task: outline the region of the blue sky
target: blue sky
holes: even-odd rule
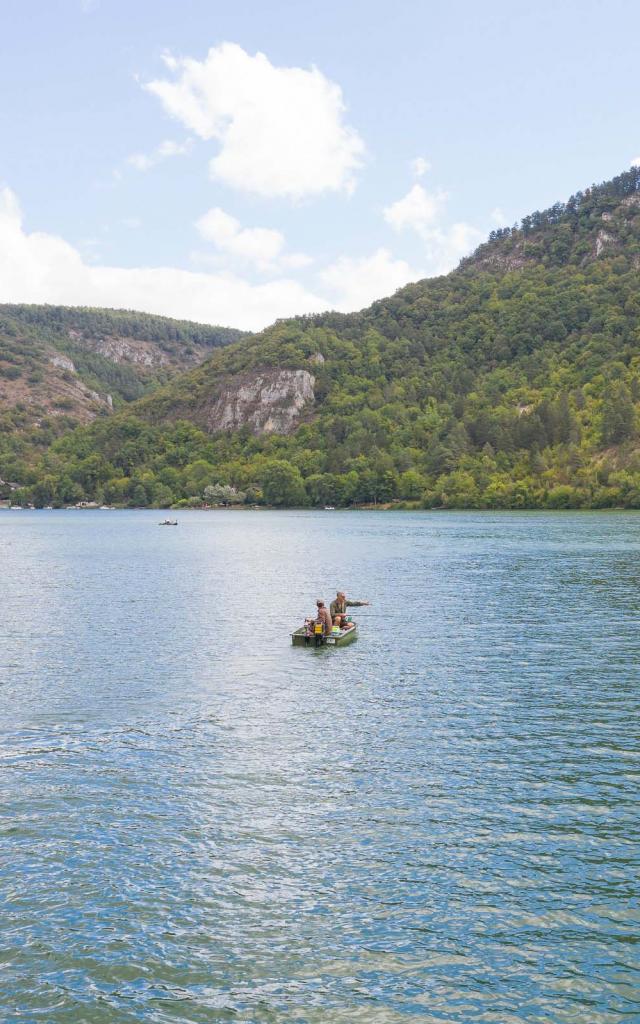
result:
[[[356,309],[418,277],[446,272],[492,229],[629,167],[640,155],[637,40],[640,36],[640,5],[629,0],[520,3],[424,2],[245,0],[0,0],[0,300],[119,306],[256,329],[277,317],[327,308]]]

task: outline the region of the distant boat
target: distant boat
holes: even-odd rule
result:
[[[23,507],[18,505],[11,505],[10,508],[10,510],[23,510]]]
[[[334,510],[336,510],[334,506],[326,505],[325,507],[324,505],[324,510],[336,511]]]
[[[175,520],[165,520],[161,522],[157,525],[166,526],[177,526],[179,521]]]

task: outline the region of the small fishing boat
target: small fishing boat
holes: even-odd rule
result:
[[[179,521],[175,520],[165,520],[161,522],[157,525],[164,526],[177,526]]]
[[[357,625],[354,623],[347,628],[336,633],[332,633],[326,636],[316,636],[308,631],[307,627],[303,626],[295,630],[291,635],[293,645],[313,648],[323,646],[345,646],[357,638]]]

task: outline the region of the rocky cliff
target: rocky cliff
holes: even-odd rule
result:
[[[172,351],[149,339],[125,336],[114,334],[101,336],[69,329],[68,334],[71,345],[97,354],[117,365],[132,366],[142,371],[171,368],[182,370],[198,364],[210,353],[211,349],[203,345],[193,343],[181,351]]]
[[[309,371],[302,369],[264,369],[242,376],[223,388],[216,398],[202,407],[200,415],[210,433],[235,429],[248,426],[255,435],[272,433],[285,434],[292,433],[313,404],[315,377]]]

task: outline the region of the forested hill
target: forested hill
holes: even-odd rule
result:
[[[397,501],[428,507],[640,507],[640,170],[634,169],[493,236],[453,273],[409,286],[355,315],[328,314],[279,322],[261,334],[214,353],[204,364],[117,416],[62,439],[36,465],[28,451],[8,468],[27,485],[21,496],[50,504],[85,497],[116,503],[159,504],[228,500],[235,493],[272,504],[344,504]]]
[[[636,167],[610,181],[575,194],[565,203],[559,202],[545,211],[537,211],[525,217],[514,227],[495,230],[490,235],[488,241],[460,264],[462,268],[486,267],[507,270],[516,269],[528,263],[541,263],[546,266],[583,265],[590,260],[606,253],[613,256],[618,251],[630,257],[637,267],[640,256],[640,246],[634,224],[633,208],[637,207],[640,176],[640,167]]]
[[[68,427],[69,421],[85,422],[126,402],[135,400],[160,383],[164,383],[177,373],[198,364],[216,348],[242,338],[244,332],[127,311],[50,306],[0,304],[0,425],[6,433],[27,429],[49,418],[54,431]]]

